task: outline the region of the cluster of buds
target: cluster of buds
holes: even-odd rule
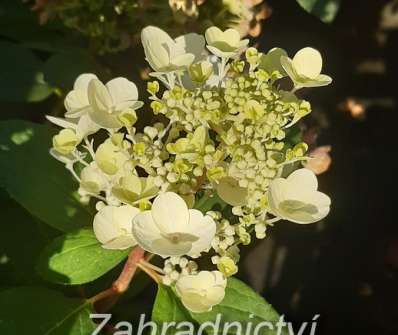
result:
[[[84,202],[95,201],[97,212],[94,219],[93,229],[100,243],[107,249],[126,249],[136,245],[165,259],[163,270],[158,268],[165,284],[174,286],[184,305],[194,312],[206,312],[223,299],[227,277],[238,272],[239,248],[257,239],[266,238],[266,229],[282,218],[302,225],[322,220],[330,210],[330,198],[317,190],[317,179],[313,172],[305,168],[299,169],[284,178],[285,168],[306,159],[307,144],[303,143],[290,144],[287,135],[289,129],[312,110],[309,102],[298,98],[294,92],[304,87],[324,86],[331,82],[331,77],[321,74],[322,58],[318,51],[311,48],[301,49],[291,60],[283,49],[275,48],[264,54],[253,48],[247,48],[248,40],[241,40],[239,32],[233,29],[223,31],[216,27],[207,28],[205,36],[192,33],[174,39],[158,27],[148,26],[141,33],[146,59],[154,71],[150,75],[156,79],[147,83],[152,112],[165,121],[139,128],[135,125],[142,112],[136,85],[125,78],[116,78],[104,85],[94,74],[83,74],[76,81],[73,89],[65,99],[66,119],[47,117],[54,123],[63,128],[53,139],[52,155],[63,162],[80,184],[79,192]],[[200,204],[217,196],[224,210],[203,212]],[[199,270],[195,259],[209,254],[214,268],[207,271]],[[289,76],[294,87],[288,91],[280,89],[279,80]]]

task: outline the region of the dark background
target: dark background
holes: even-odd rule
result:
[[[397,116],[398,42],[397,25],[389,29],[382,28],[391,17],[382,14],[382,9],[390,1],[342,1],[341,8],[334,22],[328,25],[303,11],[294,1],[267,1],[273,9],[271,17],[264,22],[262,35],[259,42],[261,50],[276,46],[284,46],[290,55],[304,46],[312,46],[320,50],[324,58],[324,71],[335,79],[330,87],[302,91],[302,95],[312,102],[314,110],[313,122],[320,129],[318,145],[331,144],[333,161],[330,170],[319,177],[320,189],[332,197],[332,210],[325,222],[319,225],[301,226],[286,222],[278,224],[270,233],[268,238],[259,245],[246,258],[246,276],[278,310],[286,314],[288,319],[298,322],[310,321],[315,314],[320,314],[317,335],[346,334],[398,334],[398,226],[393,212],[397,203],[396,185],[397,159]],[[365,114],[360,118],[354,118],[341,107],[348,97],[354,97],[365,106]],[[257,265],[260,259],[264,266]]]
[[[397,99],[398,65],[398,2],[390,14],[383,14],[384,5],[395,1],[373,0],[342,0],[341,8],[334,22],[326,25],[317,18],[307,13],[293,0],[269,0],[268,4],[272,9],[272,16],[264,21],[262,34],[257,41],[262,52],[276,46],[285,48],[291,56],[304,45],[318,48],[324,57],[324,73],[333,76],[333,84],[323,88],[303,90],[298,94],[312,102],[314,111],[306,127],[319,133],[315,145],[332,145],[332,164],[329,170],[319,177],[320,190],[332,197],[332,211],[324,222],[307,227],[282,221],[268,232],[268,237],[245,252],[239,276],[264,296],[275,308],[298,326],[304,321],[310,322],[316,314],[320,314],[316,335],[358,334],[398,335],[398,225],[393,214],[398,198],[395,180],[397,148],[396,144],[398,113]],[[21,118],[43,123],[45,114],[57,104],[57,98],[52,97],[43,102],[32,104],[13,103],[1,104],[1,119]],[[113,66],[113,73],[138,78],[138,70],[129,68],[126,59],[143,59],[142,52],[130,55],[112,56],[98,61]],[[139,306],[132,307],[141,311],[151,309],[156,288],[152,287],[138,296]],[[346,107],[347,99],[354,99],[365,110],[361,117],[353,117]],[[4,275],[0,281],[1,286],[8,280]],[[7,197],[1,192],[0,200]]]

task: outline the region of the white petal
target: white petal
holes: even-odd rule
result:
[[[58,126],[67,129],[76,129],[77,127],[76,123],[62,118],[51,116],[47,115],[46,117],[49,121]]]
[[[135,216],[133,220],[132,231],[133,235],[140,246],[144,249],[150,252],[154,252],[152,248],[152,241],[162,238],[161,232],[155,223],[153,219],[150,211],[144,211]]]
[[[163,30],[157,27],[153,26],[147,26],[142,30],[141,34],[141,38],[142,42],[145,46],[148,42],[153,42],[155,41],[163,46],[173,44],[174,42],[172,38]]]
[[[133,221],[134,217],[140,213],[140,211],[138,208],[128,205],[125,205],[118,207],[116,211],[115,212],[115,219],[117,220],[119,227],[129,233],[132,233],[132,229]]]
[[[191,65],[194,60],[195,56],[192,54],[187,53],[187,54],[180,55],[175,57],[171,59],[171,64],[178,68],[183,67],[187,67],[190,65]]]
[[[314,79],[321,73],[322,67],[322,58],[320,53],[315,49],[308,47],[302,49],[297,52],[293,59],[293,64],[298,74],[304,76],[308,78]]]
[[[182,49],[185,53],[189,53],[194,55],[195,57],[195,62],[201,59],[204,51],[205,44],[205,40],[203,36],[195,33],[190,33],[182,36],[179,36],[175,41],[177,45],[177,47]]]
[[[282,178],[277,178],[272,181],[269,186],[268,191],[268,200],[269,206],[271,210],[274,215],[281,216],[281,214],[279,211],[279,204],[283,201],[285,200],[285,195],[288,184],[286,180]]]
[[[117,250],[123,250],[134,246],[138,244],[137,243],[133,236],[126,235],[122,235],[115,239],[102,245],[102,247],[106,249]]]
[[[179,196],[175,193],[171,192],[167,192],[162,194],[161,194],[155,199],[153,203],[151,212],[154,220],[159,228],[163,234],[167,234],[177,232],[186,232],[188,226],[189,220],[189,212],[186,204],[184,200]]]
[[[142,30],[141,34],[141,38],[145,53],[146,59],[152,68],[156,71],[161,71],[169,65],[170,61],[170,56],[168,52],[169,46],[174,44],[174,42],[170,36],[165,32],[159,28],[152,26],[148,26]]]
[[[90,108],[87,93],[87,91],[81,91],[75,90],[70,92],[69,92],[66,97],[64,103],[64,105],[67,111],[65,114],[66,117],[75,118],[79,117],[85,113],[86,113],[89,108]]]
[[[259,68],[264,70],[271,74],[274,71],[279,71],[282,75],[286,74],[281,64],[281,57],[283,56],[287,57],[287,53],[284,49],[278,48],[273,48],[266,54],[261,57],[261,62],[260,60]]]
[[[282,68],[286,71],[287,75],[292,79],[292,81],[296,83],[299,78],[297,77],[299,77],[294,68],[292,60],[289,57],[285,56],[281,56],[280,59],[281,64]]]
[[[247,204],[248,191],[247,188],[243,188],[238,185],[238,181],[231,177],[225,177],[220,180],[216,187],[218,194],[222,200],[229,204],[233,206],[242,206]]]
[[[326,75],[321,74],[312,80],[307,80],[300,82],[300,86],[303,87],[320,87],[329,85],[332,81],[332,79],[331,77]]]
[[[100,128],[91,118],[89,115],[86,114],[81,116],[78,122],[77,127],[77,135],[82,138],[83,138],[89,135],[96,133]]]
[[[154,240],[151,244],[151,252],[159,255],[164,258],[172,256],[182,256],[188,254],[192,247],[192,243],[188,241],[184,241],[176,243],[175,243],[170,240],[166,238],[159,238],[161,239]]]
[[[132,82],[125,78],[119,77],[114,79],[113,79],[106,84],[106,86],[111,96],[114,105],[119,104],[125,102],[132,102],[138,100],[138,91],[136,85]]]
[[[200,253],[207,250],[211,247],[211,243],[215,235],[216,231],[216,225],[213,219],[209,215],[204,216],[199,210],[194,209],[190,209],[189,212],[190,216],[189,223],[189,228],[192,234],[199,237],[198,240],[192,243],[192,247],[188,254],[189,256],[196,257],[200,256]]]
[[[240,39],[240,35],[238,31],[234,29],[230,28],[223,32],[223,39],[231,46],[237,47],[241,45],[239,45]],[[248,42],[248,40],[247,39],[245,40],[243,40],[245,46]]]
[[[120,128],[122,125],[118,120],[115,115],[111,114],[112,110],[113,104],[112,98],[106,86],[102,84],[99,80],[94,80],[90,81],[88,92],[88,96],[90,104],[93,107],[89,110],[89,114],[91,118],[95,123],[104,128]]]
[[[205,33],[205,36],[207,43],[211,45],[212,44],[217,41],[221,40],[223,36],[223,32],[217,27],[216,26],[212,26],[207,29]]]
[[[95,110],[103,111],[107,111],[112,107],[113,103],[112,104],[112,99],[105,85],[100,81],[96,79],[94,79],[90,81],[88,88],[88,99],[90,104],[93,108]]]
[[[107,206],[98,211],[94,218],[93,227],[94,233],[97,239],[103,244],[105,244],[115,239],[120,236],[120,232],[118,227],[114,221],[114,210],[118,207],[112,206]]]
[[[74,90],[79,90],[87,92],[88,87],[89,83],[92,79],[98,79],[96,75],[94,74],[89,73],[85,73],[78,76],[74,83]]]
[[[318,187],[318,183],[316,175],[310,170],[305,168],[303,168],[295,171],[288,176],[287,180],[290,185],[289,188],[295,188],[304,191],[316,191]]]

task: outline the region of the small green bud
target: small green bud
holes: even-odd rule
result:
[[[152,101],[150,105],[155,115],[159,113],[164,107],[164,106],[161,102],[157,101]]]
[[[265,113],[264,110],[263,106],[258,102],[255,100],[248,100],[244,106],[244,110],[245,116],[249,119],[253,120],[257,120],[261,118],[264,114]]]
[[[139,143],[135,143],[133,146],[133,152],[139,155],[143,155],[145,153],[145,149],[146,149],[145,143],[141,142]]]
[[[235,61],[231,63],[231,68],[234,72],[238,73],[242,73],[244,69],[245,63],[244,61]]]
[[[54,136],[53,139],[53,146],[56,151],[63,155],[67,155],[71,153],[76,147],[80,141],[74,130],[70,129],[64,129],[59,132],[59,134]]]
[[[217,166],[219,167],[214,167],[208,170],[206,174],[209,180],[209,181],[213,182],[218,180],[225,176],[226,175],[224,170],[223,167]]]
[[[189,74],[192,81],[199,84],[205,82],[213,73],[213,65],[208,61],[203,61],[193,64],[189,67]]]
[[[160,89],[159,82],[157,81],[152,81],[147,83],[147,90],[151,95],[155,95],[158,91],[159,93],[159,87]]]
[[[237,273],[238,272],[238,268],[234,262],[230,257],[224,256],[220,258],[217,264],[217,269],[225,275],[225,277],[229,277]]]
[[[245,55],[248,62],[248,63],[253,65],[258,63],[259,61],[260,56],[257,49],[253,47],[251,47],[247,49]]]
[[[131,128],[136,122],[138,118],[136,113],[135,110],[129,109],[127,109],[119,114],[118,117],[119,121],[127,128]]]

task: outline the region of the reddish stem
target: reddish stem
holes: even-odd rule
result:
[[[94,304],[105,299],[107,300],[101,303],[101,307],[100,309],[104,311],[109,309],[117,300],[118,296],[125,292],[128,288],[131,281],[137,269],[139,261],[144,258],[145,250],[138,246],[137,245],[130,253],[122,271],[119,276],[117,280],[113,283],[111,287],[106,290],[101,292],[89,299],[92,304]]]

